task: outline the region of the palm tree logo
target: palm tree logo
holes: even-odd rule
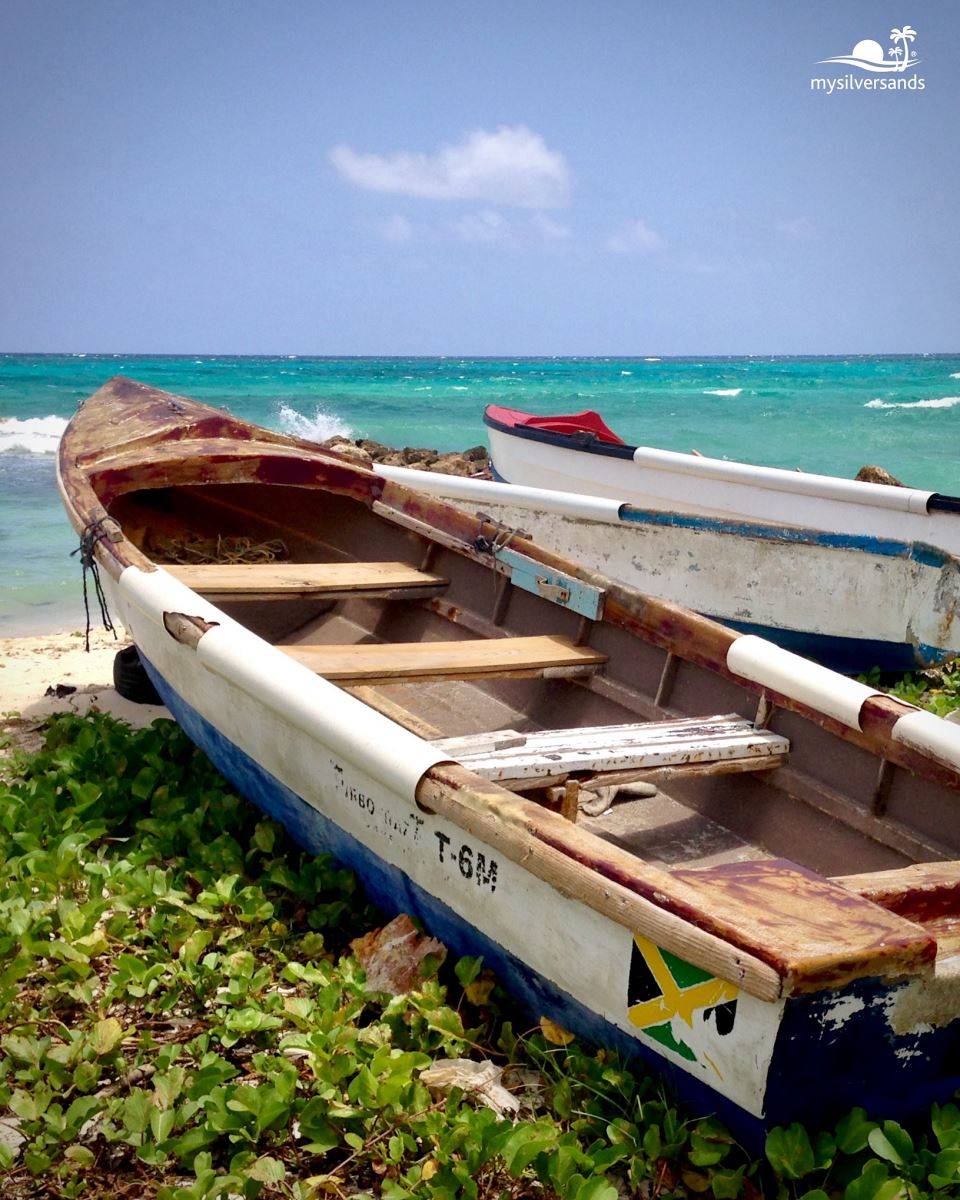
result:
[[[905,25],[902,29],[895,28],[891,30],[890,37],[893,44],[889,52],[891,56],[898,60],[898,67],[899,71],[904,71],[908,64],[910,55],[908,42],[914,41],[917,35],[915,30],[909,25]],[[902,53],[903,61],[899,62]]]
[[[902,72],[919,64],[916,52],[910,50],[909,43],[916,41],[917,33],[915,29],[906,23],[902,28],[891,29],[890,38],[893,44],[886,53],[880,43],[872,39],[864,39],[857,43],[850,54],[820,60],[821,63],[854,66],[872,73],[887,73]]]

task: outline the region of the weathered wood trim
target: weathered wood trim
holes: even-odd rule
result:
[[[555,814],[493,784],[482,784],[465,768],[440,764],[425,774],[417,790],[417,802],[482,838],[539,877],[689,961],[739,985],[762,999],[834,988],[866,975],[897,978],[927,970],[936,953],[935,942],[923,929],[784,859],[730,864],[724,867],[670,872],[642,862],[629,853],[602,841]],[[779,981],[773,987],[771,970]]]
[[[298,643],[278,646],[284,653],[329,680],[432,681],[440,679],[513,678],[595,670],[607,661],[606,656],[594,650],[575,645],[570,638],[558,634],[440,642],[313,645]]]
[[[427,773],[417,791],[417,803],[485,841],[564,894],[573,896],[626,928],[644,933],[673,953],[741,986],[747,992],[769,1002],[778,999],[784,990],[781,976],[771,965],[690,924],[685,918],[663,908],[612,879],[598,878],[585,887],[584,870],[575,858],[557,847],[531,838],[526,830],[532,819],[553,826],[561,822],[573,835],[580,833],[576,825],[560,816],[491,785],[481,791],[474,776],[462,768],[441,766]]]
[[[449,582],[440,576],[424,572],[401,562],[366,562],[338,561],[326,563],[297,563],[285,562],[222,564],[218,563],[172,564],[163,567],[182,583],[213,601],[236,599],[318,598],[333,599],[360,596],[367,598],[417,598],[430,596],[443,591]]]

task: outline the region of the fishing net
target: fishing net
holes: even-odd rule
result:
[[[146,550],[151,559],[156,562],[182,564],[243,564],[264,563],[287,560],[290,556],[285,543],[279,538],[256,543],[248,537],[219,535],[211,537],[193,534],[176,537],[155,534],[150,537]]]

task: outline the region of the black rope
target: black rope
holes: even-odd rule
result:
[[[474,540],[473,545],[478,552],[496,555],[497,551],[506,546],[514,536],[524,537],[528,536],[524,531],[510,527],[500,520],[479,511],[476,515],[480,523],[477,536]],[[495,533],[492,540],[488,539],[483,533],[484,522],[495,526]]]
[[[71,557],[79,553],[83,572],[83,595],[86,621],[85,636],[85,650],[89,653],[90,647],[91,619],[87,577],[89,572],[93,580],[95,595],[99,606],[102,623],[105,630],[113,633],[115,640],[118,635],[109,613],[106,598],[99,575],[99,567],[94,553],[97,543],[108,535],[103,523],[112,519],[105,516],[89,524],[81,535],[79,547],[71,552]]]

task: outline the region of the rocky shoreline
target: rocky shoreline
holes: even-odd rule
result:
[[[490,477],[489,455],[485,446],[478,445],[463,451],[440,452],[435,449],[405,447],[401,449],[389,447],[370,439],[351,440],[342,436],[334,436],[323,442],[322,446],[364,465],[379,463],[466,477]]]
[[[379,463],[464,477],[492,478],[489,455],[486,446],[478,445],[462,451],[440,452],[435,449],[406,447],[401,449],[390,447],[371,439],[353,440],[337,434],[320,444],[325,448],[330,449],[366,466]],[[858,481],[878,483],[901,487],[905,485],[882,466],[874,465],[863,465],[854,478]]]

